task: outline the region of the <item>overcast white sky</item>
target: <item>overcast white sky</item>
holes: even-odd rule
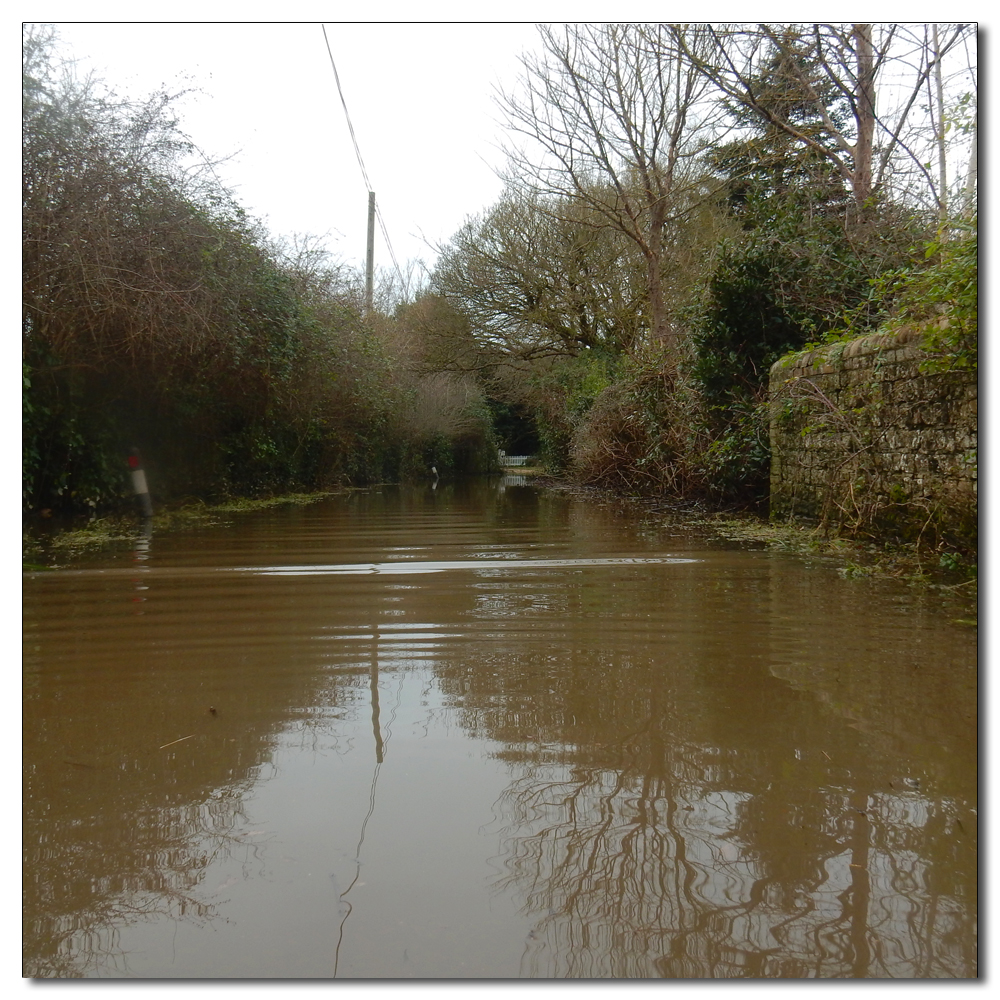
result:
[[[196,89],[178,102],[182,126],[210,158],[228,158],[219,168],[220,177],[246,209],[265,221],[272,235],[329,234],[328,246],[348,264],[364,265],[368,193],[353,149],[320,22],[56,22],[65,50],[119,91],[140,97],[159,87]],[[533,23],[350,23],[330,21],[325,26],[361,152],[399,265],[415,258],[433,264],[432,246],[448,239],[468,216],[481,211],[500,195],[503,135],[493,97],[496,86],[514,87],[519,70],[518,55],[535,47],[536,31]],[[586,0],[579,0],[573,15],[582,19],[596,6],[603,16],[622,14]],[[376,229],[376,263],[391,266],[381,231]],[[337,14],[343,5],[307,4],[308,9]],[[525,4],[513,0],[497,14],[517,15]],[[179,0],[175,16],[199,6]]]
[[[253,215],[264,218],[273,235],[330,234],[329,246],[348,262],[364,264],[368,193],[353,149],[320,23],[119,23],[55,22],[64,50],[78,58],[80,72],[91,69],[120,92],[140,96],[161,86],[198,89],[179,101],[182,127],[210,157],[232,157],[219,167],[220,177]],[[502,186],[494,170],[503,164],[492,88],[516,80],[519,53],[535,45],[533,24],[364,24],[327,22],[326,30],[361,153],[398,261],[421,258],[431,264],[434,253],[426,246],[449,238],[469,215],[479,212],[499,195]],[[379,265],[390,266],[380,229],[376,229],[376,258]]]

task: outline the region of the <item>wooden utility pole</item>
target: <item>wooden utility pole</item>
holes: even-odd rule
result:
[[[374,250],[375,202],[375,195],[374,191],[369,191],[368,210],[367,245],[366,274],[366,309],[368,313],[372,313],[373,305]]]

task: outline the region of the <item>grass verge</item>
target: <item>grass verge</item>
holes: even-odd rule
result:
[[[136,514],[114,514],[101,517],[95,517],[82,524],[71,524],[22,531],[22,563],[24,571],[32,571],[56,568],[60,560],[84,552],[133,543],[145,533],[146,525]],[[191,501],[158,509],[151,519],[152,530],[157,533],[226,523],[231,515],[282,506],[311,504],[328,497],[345,493],[341,490],[282,495],[255,499],[243,498],[214,503]]]
[[[701,528],[723,540],[816,560],[833,567],[844,579],[893,578],[909,584],[952,593],[968,605],[970,615],[974,617],[978,585],[977,564],[967,553],[889,540],[879,542],[847,537],[802,521],[774,522],[754,512],[714,509],[708,504],[697,501],[676,501],[626,496],[549,477],[540,477],[539,486],[593,500],[620,503],[641,512],[647,517],[667,516]]]

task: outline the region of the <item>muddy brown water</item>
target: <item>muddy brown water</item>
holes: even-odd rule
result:
[[[702,528],[532,488],[508,480],[360,491],[318,503],[235,516],[225,525],[140,539],[134,549],[71,560],[65,568],[24,577],[24,975],[50,977],[682,977],[968,977],[977,975],[977,736],[976,633],[940,595],[888,581],[844,580],[829,566],[713,540]]]

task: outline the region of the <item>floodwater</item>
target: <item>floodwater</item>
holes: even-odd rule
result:
[[[139,539],[135,547],[24,577],[24,975],[36,977],[489,978],[968,977],[977,976],[977,704],[975,631],[941,595],[889,581],[843,580],[832,567],[712,539],[702,527],[523,486],[512,476],[503,481],[359,491],[314,504],[232,516],[229,524]]]

